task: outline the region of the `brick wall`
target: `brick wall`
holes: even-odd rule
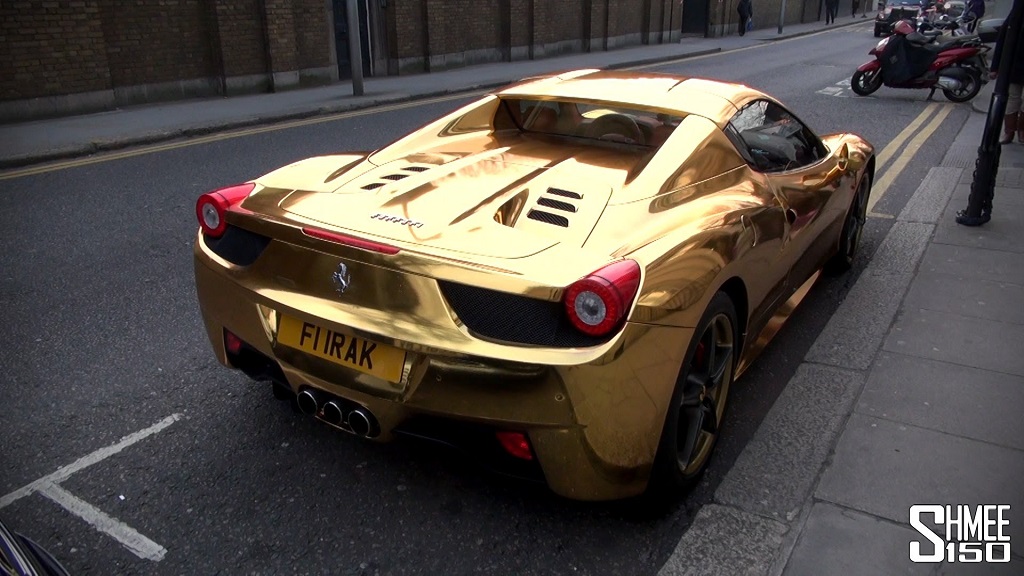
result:
[[[592,51],[633,44],[673,42],[679,38],[682,19],[681,0],[391,0],[385,10],[389,74],[403,74],[445,69],[485,61],[514,60],[548,56],[569,51]],[[708,0],[716,9],[720,9],[717,0]],[[763,0],[774,3],[782,0]],[[723,4],[737,1],[723,0]],[[795,0],[799,2],[818,0]]]
[[[0,101],[32,98],[65,92],[88,92],[111,89],[111,81],[97,1],[65,1],[44,2],[0,2]]]
[[[319,0],[0,0],[0,120],[93,110],[120,104],[204,95],[230,90],[234,92],[283,88],[301,82],[330,82],[329,69],[332,59],[327,2]],[[71,96],[82,95],[77,104]]]
[[[643,28],[643,13],[641,9],[644,3],[640,0],[608,0],[608,37],[622,36],[641,32]]]
[[[145,0],[123,0],[116,2],[102,2],[100,11],[112,85],[119,87],[205,77],[215,75],[218,67],[214,63],[212,46],[207,40],[216,24],[210,20],[214,16],[200,0],[163,0],[156,2]]]
[[[569,40],[582,40],[584,36],[583,25],[583,0],[558,0],[556,1],[539,1],[534,3],[534,43],[542,45]]]
[[[533,17],[533,12],[534,0],[509,0],[508,7],[508,16],[502,15],[500,17],[507,17],[510,24],[510,45],[514,47],[528,46],[531,42],[532,36],[532,30],[531,25]]]
[[[431,55],[446,54],[493,48],[500,48],[501,24],[498,0],[427,0],[427,26],[429,37],[429,49]]]
[[[297,69],[298,53],[292,2],[288,0],[263,0],[265,7],[265,22],[267,43],[270,59],[270,67],[273,72],[291,71]]]
[[[329,24],[326,17],[324,0],[295,0],[293,12],[297,51],[296,57],[298,68],[303,69],[321,67],[330,65],[330,54],[328,48],[330,44],[329,31]]]
[[[427,0],[406,0],[399,2],[390,3],[389,47],[393,58],[406,58],[426,55],[426,47],[424,40],[426,36],[425,17]]]
[[[225,77],[258,74],[268,69],[266,41],[264,31],[264,20],[258,0],[218,0],[215,4],[222,70]]]

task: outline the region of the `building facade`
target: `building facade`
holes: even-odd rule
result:
[[[196,97],[285,90],[300,86],[333,83],[350,77],[352,62],[349,53],[346,1],[357,2],[361,48],[358,59],[366,76],[397,75],[436,71],[480,63],[533,59],[574,52],[603,51],[631,45],[677,42],[683,34],[710,36],[736,33],[736,0],[41,0],[4,0],[0,2],[0,122],[95,111],[135,104]],[[755,0],[755,21],[759,27],[776,24],[782,1],[787,1],[786,24],[819,19],[821,0]]]

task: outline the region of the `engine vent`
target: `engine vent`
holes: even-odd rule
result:
[[[375,182],[362,186],[361,188],[365,190],[373,190],[381,187],[384,186],[384,183],[379,182]]]
[[[423,172],[429,170],[430,168],[422,166],[408,166],[402,169],[406,171],[417,172]]]
[[[389,175],[383,176],[384,179],[393,181],[397,181],[405,178],[409,176],[406,174],[391,174],[393,175]]]
[[[566,217],[548,212],[534,209],[531,209],[526,216],[531,219],[546,223],[563,227],[568,227],[569,223],[568,219]]]
[[[555,188],[548,188],[547,192],[550,194],[567,198],[578,199],[576,200],[582,199],[582,195],[578,193],[561,189]]]
[[[557,200],[542,197],[537,200],[538,205],[554,209],[572,213],[577,213],[577,208],[575,205]]]

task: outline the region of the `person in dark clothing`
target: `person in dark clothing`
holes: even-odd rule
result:
[[[967,25],[967,31],[973,34],[981,17],[985,15],[985,5],[984,0],[967,0],[966,6],[964,12],[964,18]]]
[[[744,36],[747,29],[748,22],[752,17],[752,0],[739,0],[737,7],[737,11],[739,15],[739,21],[738,25],[739,35]]]
[[[838,11],[839,0],[826,0],[825,4],[826,8],[826,24],[830,24],[835,22]]]
[[[856,17],[856,14],[860,7],[860,0],[852,0],[852,9],[851,13],[852,17]]]
[[[1014,54],[1006,54],[1004,48],[1008,28],[1005,22],[1011,21],[1012,15],[1004,19],[1004,25],[1000,27],[995,49],[992,57],[990,69],[990,78],[995,80],[1002,57],[1009,58],[1009,86],[1004,121],[1004,134],[1000,141],[1001,144],[1007,144],[1012,142],[1016,133],[1018,142],[1024,143],[1024,112],[1022,112],[1022,92],[1024,92],[1024,39],[1018,37]]]

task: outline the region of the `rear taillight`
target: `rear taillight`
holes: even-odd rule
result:
[[[529,440],[525,433],[509,431],[497,431],[496,436],[503,449],[510,455],[516,458],[529,461],[534,458]]]
[[[620,325],[626,315],[639,287],[640,277],[640,268],[636,261],[624,260],[609,265],[575,282],[567,288],[564,299],[565,308],[571,322],[579,330],[591,336],[604,336]]]
[[[196,215],[203,233],[214,238],[220,237],[224,232],[227,226],[225,219],[225,214],[228,209],[244,200],[256,186],[252,183],[246,183],[227,187],[209,192],[199,197],[196,204]]]
[[[235,334],[225,329],[224,332],[225,348],[227,352],[233,355],[237,355],[241,352],[243,345],[243,341]]]

